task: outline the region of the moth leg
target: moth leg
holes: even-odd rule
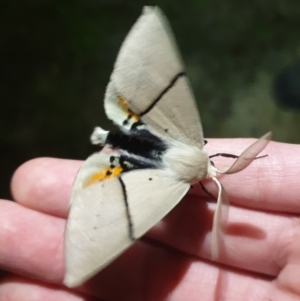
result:
[[[216,201],[217,201],[217,198],[211,193],[207,190],[201,181],[199,181],[199,183],[202,189],[205,193]]]
[[[215,154],[208,157],[211,158],[219,156],[231,158],[235,158],[235,159],[239,158],[239,156],[231,154],[223,153],[219,153]]]
[[[239,156],[231,154],[225,153],[219,153],[215,154],[208,157],[211,158],[219,156],[225,157],[232,158],[236,159],[240,157]],[[258,159],[263,158],[269,156],[267,155],[263,155],[261,156],[255,157],[255,159]]]

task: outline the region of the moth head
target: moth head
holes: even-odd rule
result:
[[[168,149],[164,155],[163,160],[166,167],[172,174],[172,176],[177,178],[178,180],[186,182],[192,184],[200,181],[205,178],[214,176],[216,172],[214,167],[210,163],[208,155],[205,151],[196,146],[188,145],[176,142],[176,144],[174,144]]]

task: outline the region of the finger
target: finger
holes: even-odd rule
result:
[[[194,300],[196,296],[200,297],[201,286],[205,281],[205,288],[208,295],[213,294],[217,275],[217,268],[190,258],[183,254],[166,248],[157,247],[140,241],[136,245],[95,277],[80,288],[105,300],[124,300],[124,295],[129,300],[164,300],[170,293],[175,294],[174,300],[182,300],[181,296],[188,293],[187,289],[192,282],[198,285],[192,285],[195,290],[190,296],[189,300]],[[63,223],[57,222],[58,218],[50,216],[24,208],[17,204],[8,202],[1,202],[0,206],[6,213],[0,221],[1,251],[0,262],[2,267],[23,274],[29,275],[41,281],[49,281],[59,284],[62,276],[62,251],[60,247]],[[21,236],[23,244],[18,244]],[[204,280],[198,281],[205,276]],[[19,217],[14,219],[13,215]],[[4,286],[7,291],[9,288]],[[208,283],[205,279],[209,279]]]
[[[0,300],[21,301],[33,300],[38,301],[49,301],[53,300],[66,301],[92,301],[92,299],[88,297],[66,289],[60,286],[51,285],[34,281],[11,274],[7,275],[0,280]]]
[[[77,172],[82,163],[81,161],[70,160],[49,158],[38,158],[29,161],[20,166],[13,175],[11,186],[12,193],[15,201],[27,207],[52,215],[62,217],[66,217],[68,212],[68,207],[71,190],[72,185]]]
[[[299,217],[288,215],[283,215],[263,212],[240,208],[232,206],[229,210],[228,222],[226,232],[222,239],[224,246],[220,251],[220,257],[218,261],[230,266],[237,267],[246,271],[251,271],[261,273],[270,276],[277,276],[289,261],[300,265],[300,252],[295,252],[296,244],[300,250],[300,224]],[[147,233],[147,236],[173,247],[181,251],[195,256],[201,258],[211,259],[211,227],[215,204],[202,202],[195,196],[191,196],[184,200],[178,205],[161,221]]]
[[[271,289],[269,280],[261,276],[227,270],[222,267],[221,271],[216,265],[186,255],[173,249],[154,244],[139,241],[94,278],[82,286],[80,289],[105,300],[124,300],[124,295],[129,300],[165,300],[168,295],[169,300],[185,300],[184,296],[190,296],[189,300],[199,300],[200,296],[204,300],[211,300],[218,294],[226,293],[224,300],[240,300],[241,295],[249,294],[249,288],[254,287],[266,301]],[[0,235],[1,241],[0,266],[7,270],[12,270],[21,274],[25,274],[40,280],[60,284],[63,272],[62,265],[62,252],[61,243],[64,224],[61,219],[38,212],[31,213],[31,210],[14,203],[2,201],[0,205],[1,212],[6,212],[0,222]],[[286,298],[271,297],[272,300],[294,300]],[[220,277],[219,271],[225,272],[225,277]],[[22,237],[22,244],[19,243]]]
[[[4,247],[0,248],[0,263],[5,264],[3,268],[22,274],[44,279],[53,282],[60,282],[63,276],[63,253],[62,255],[64,223],[61,219],[30,210],[11,202],[1,202],[1,212],[6,213],[2,217],[1,224],[0,245]],[[245,213],[244,209],[231,208],[229,218],[229,229],[228,234],[225,238],[226,246],[226,253],[221,253],[221,261],[229,265],[273,276],[277,275],[287,260],[288,254],[286,247],[290,245],[288,238],[293,238],[291,231],[299,231],[288,217],[275,217],[269,214],[254,211]],[[166,218],[150,231],[148,235],[154,239],[162,242],[188,254],[209,259],[210,255],[210,237],[206,235],[211,228],[213,210],[209,213],[205,203],[200,201],[196,198],[190,198],[175,208]],[[55,265],[56,269],[53,269],[51,257],[55,257],[57,261]],[[46,272],[49,268],[52,273]],[[22,239],[22,244],[18,243]],[[34,275],[30,274],[34,270]]]
[[[230,301],[239,300],[241,295],[246,293],[246,282],[254,284],[261,294],[267,295],[267,290],[270,285],[269,280],[259,276],[255,279],[252,275],[229,271],[224,268],[220,269],[219,267],[200,261],[181,261],[179,266],[178,258],[171,256],[176,260],[170,266],[166,265],[157,265],[156,256],[163,256],[165,260],[169,261],[170,254],[159,254],[157,250],[153,250],[155,256],[145,259],[145,261],[140,263],[138,257],[136,262],[131,263],[135,266],[138,261],[140,270],[147,273],[141,273],[139,279],[131,277],[131,266],[128,262],[123,267],[118,274],[114,275],[117,286],[113,287],[113,283],[102,288],[101,297],[108,300],[124,300],[124,293],[129,300],[135,301],[142,300],[163,300],[178,301],[187,300],[191,301],[196,300],[226,300]],[[111,274],[100,273],[93,279],[86,284],[86,287],[92,288],[96,288],[108,277],[112,278]],[[118,287],[120,283],[123,283],[122,287]],[[234,288],[233,282],[238,288]],[[224,295],[224,299],[219,297]]]
[[[198,300],[213,300],[214,296],[222,297],[222,300],[227,301],[241,300],[239,295],[247,295],[248,300],[253,300],[296,301],[300,297],[290,294],[288,290],[286,292],[278,290],[270,281],[260,278],[251,276],[247,276],[240,273],[225,270],[219,271],[215,267],[210,267],[211,272],[204,275],[208,268],[196,263],[191,269],[184,283],[174,288],[168,298],[171,301],[180,301],[188,299],[189,301]],[[52,285],[48,285],[22,278],[14,275],[11,275],[0,280],[0,300],[6,300],[8,295],[10,301],[25,301],[29,300],[42,301],[46,300],[73,301],[96,301],[96,299],[91,297],[86,296]],[[122,296],[123,291],[116,293],[109,293],[110,298],[105,300],[124,300],[124,295]],[[147,289],[148,295],[153,296],[157,288],[154,283]],[[89,283],[90,288],[98,282],[96,278]],[[214,273],[215,275],[214,279],[208,279],[207,276]],[[202,269],[203,273],[199,275],[198,269]],[[136,299],[141,297],[136,296],[132,301],[142,299]],[[196,280],[200,275],[201,279]],[[252,290],[248,290],[251,285]],[[148,299],[151,300],[160,300],[158,299]],[[215,290],[212,289],[215,284]]]
[[[247,266],[247,261],[239,260],[235,259],[234,256],[230,256],[231,254],[229,251],[229,255],[226,262],[232,265],[247,269],[250,268],[254,268],[258,271],[264,273],[272,275],[276,274],[278,269],[283,265],[277,262],[277,258],[281,256],[270,256],[265,252],[261,252],[258,257],[256,252],[252,252],[252,257],[246,252],[242,252],[242,257],[249,259],[250,258],[254,260],[249,261]],[[272,250],[275,245],[275,250],[285,250],[284,246],[287,239],[285,238],[281,240],[278,237],[277,233],[279,233],[278,228],[275,232],[274,229],[266,229],[267,232],[271,231],[271,232],[277,234],[268,238],[270,239],[267,244]],[[285,230],[284,233],[291,233],[285,229],[292,228],[288,226],[287,222],[285,227],[280,223],[275,220],[269,224],[274,225],[278,225]],[[203,256],[207,257],[207,252],[196,252],[184,249],[185,251],[199,256]],[[195,229],[195,226],[197,223],[196,219],[189,219],[194,221],[186,224],[194,228],[197,232],[197,226]],[[245,243],[242,239],[240,242],[240,246],[247,246],[247,240]],[[276,248],[276,241],[281,242],[283,246]],[[201,237],[193,241],[198,245],[200,240],[201,243]],[[198,220],[204,216],[203,213],[196,216]],[[259,225],[257,229],[263,229],[266,227],[263,225]],[[261,250],[262,248],[257,244],[256,250]],[[198,235],[203,235],[204,232],[200,231],[199,230]],[[193,245],[192,242],[188,244],[181,244],[188,246]],[[174,243],[178,237],[173,237]],[[255,263],[249,267],[249,262]],[[271,259],[274,257],[275,258],[273,264]],[[273,200],[275,202],[278,200],[274,197]],[[265,264],[254,264],[257,263],[261,263],[265,262]],[[197,212],[197,210],[193,210],[193,212]],[[265,220],[265,218],[261,218],[261,220]],[[163,237],[168,237],[168,234]],[[265,260],[266,257],[270,260]],[[239,223],[242,224],[243,220]],[[189,214],[185,216],[190,216]],[[276,265],[278,265],[277,270]],[[176,229],[176,226],[173,228]],[[259,270],[256,268],[259,267]],[[290,145],[283,145],[286,146]],[[205,249],[208,250],[209,248]]]
[[[17,274],[27,276],[44,281],[58,284],[62,282],[63,274],[63,235],[65,223],[63,219],[44,214],[24,207],[16,203],[7,201],[0,201],[0,211],[2,214],[0,221],[0,268],[13,272]],[[132,250],[127,253],[119,263],[136,262],[137,257],[143,264],[146,257],[157,261],[158,266],[166,266],[171,266],[175,261],[179,261],[182,256],[185,260],[186,256],[181,253],[172,258],[171,254],[169,262],[166,255],[173,252],[169,250],[163,250],[161,257],[159,252],[152,258],[153,252],[150,244],[138,242]],[[134,264],[130,270],[134,279],[140,276],[141,266],[134,267]],[[118,273],[120,268],[111,270]],[[169,270],[173,270],[169,267]]]
[[[231,203],[251,208],[272,211],[291,213],[300,213],[300,187],[299,183],[300,171],[300,145],[285,144],[275,142],[271,142],[261,154],[267,154],[268,156],[254,161],[244,170],[236,174],[219,176],[219,179],[226,190]],[[239,154],[249,145],[253,142],[253,139],[224,139],[222,140],[209,140],[206,149],[210,155],[218,152]],[[231,161],[227,158],[217,158],[213,160],[218,168],[230,165]],[[205,184],[206,189],[216,195],[215,185],[210,181],[206,181]],[[196,187],[190,193],[198,193],[202,195],[205,194]]]
[[[22,275],[40,279],[48,282],[59,283],[63,276],[63,258],[62,254],[63,250],[63,235],[65,220],[60,218],[47,215],[24,207],[16,203],[8,201],[0,201],[0,210],[1,214],[0,225],[0,268]]]
[[[270,142],[263,154],[268,154],[268,157],[263,158],[256,160],[246,169],[236,174],[221,176],[220,179],[228,194],[231,203],[252,208],[283,212],[300,213],[300,202],[298,196],[300,193],[300,186],[298,182],[300,166],[300,146],[280,143]],[[12,191],[16,201],[24,205],[47,213],[64,217],[67,215],[69,199],[72,183],[81,164],[79,161],[45,158],[40,158],[25,163],[16,171],[12,180]],[[224,139],[222,140],[210,140],[208,147],[208,152],[212,154],[216,152],[233,152],[233,145],[236,155],[244,149],[253,141],[246,139]],[[205,185],[209,191],[216,193],[214,184],[206,180]],[[215,162],[219,166],[231,159],[217,158]],[[195,188],[189,193],[204,195],[194,184]],[[44,202],[39,201],[44,198],[46,193],[46,198]]]

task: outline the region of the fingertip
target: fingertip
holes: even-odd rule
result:
[[[53,215],[63,217],[66,215],[68,208],[68,202],[72,184],[81,162],[80,161],[50,158],[37,158],[26,162],[19,167],[18,168],[13,175],[11,182],[11,191],[15,201],[27,207]]]
[[[11,182],[11,192],[13,196],[14,200],[21,203],[28,198],[33,187],[31,186],[35,184],[34,178],[37,178],[37,174],[39,173],[39,168],[47,162],[47,158],[35,158],[24,163],[16,169],[12,177]]]

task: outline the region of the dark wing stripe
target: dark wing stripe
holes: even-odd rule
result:
[[[118,177],[119,182],[120,182],[123,194],[124,204],[125,202],[126,215],[128,223],[128,231],[129,237],[133,242],[136,238],[134,236],[134,232],[132,218],[130,212],[129,204],[128,201],[126,188],[125,184],[122,179],[121,177]]]
[[[152,110],[152,109],[165,94],[171,89],[179,78],[186,75],[186,73],[185,72],[181,72],[177,74],[176,74],[174,78],[173,78],[169,84],[157,97],[147,109],[143,112],[139,113],[140,118],[141,117],[148,113]]]

